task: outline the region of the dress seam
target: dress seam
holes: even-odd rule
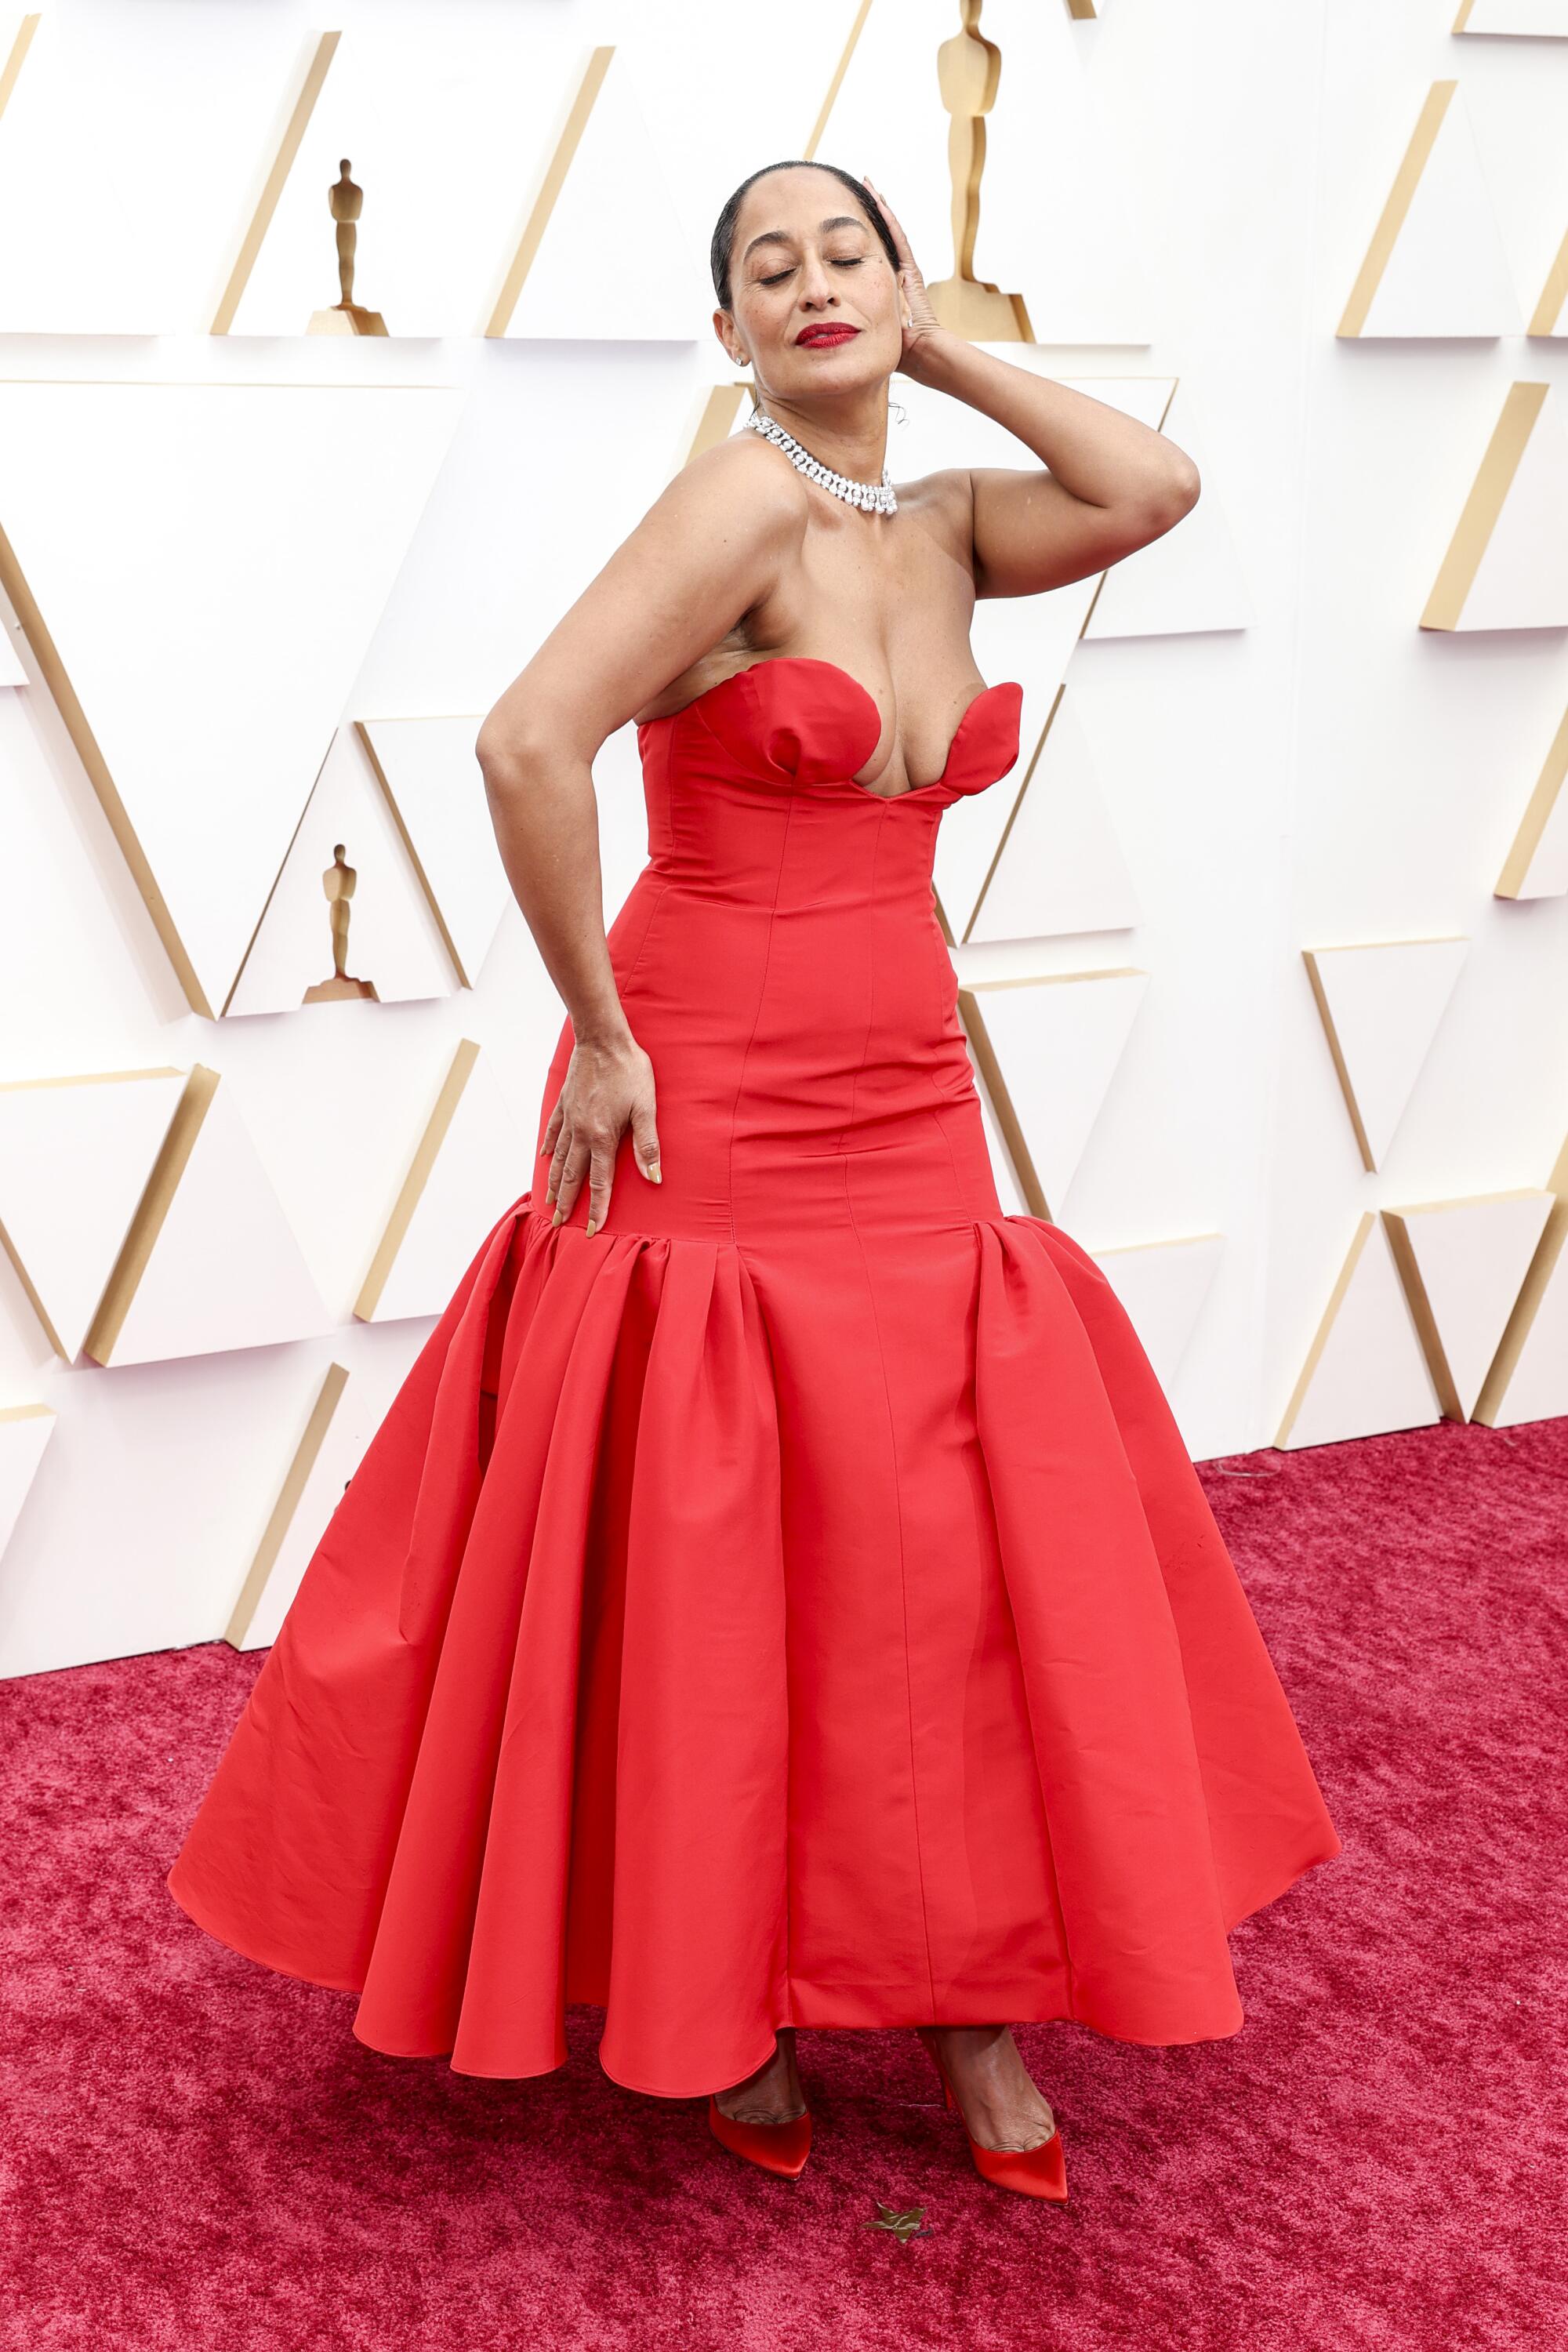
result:
[[[726,1158],[726,1189],[731,1243],[738,1247],[740,1239],[736,1227],[733,1163],[735,1138],[740,1101],[744,1089],[747,1068],[764,1005],[788,838],[795,803],[793,796],[786,802],[773,896],[768,911],[768,929],[752,1024],[740,1059],[735,1093],[732,1103]]]
[[[877,966],[874,955],[870,961],[868,1011],[860,1059],[851,1078],[847,1110],[833,1148],[835,1154],[846,1153],[847,1136],[853,1131],[859,1080],[864,1073],[876,1017],[877,993]],[[875,905],[876,876],[886,821],[885,816],[879,827],[873,847],[868,887],[868,898]]]
[[[873,1327],[876,1331],[892,1461],[894,1506],[896,1515],[906,1677],[906,1698],[910,1764],[910,1788],[916,1861],[928,1987],[933,2015],[937,2007],[931,1954],[930,1915],[925,1882],[923,1844],[915,1743],[912,1685],[910,1674],[910,1624],[901,1493],[898,1472],[897,1430],[887,1371],[887,1356],[868,1261],[855,1213],[849,1177],[848,1158],[844,1161],[844,1194],[850,1225],[861,1260]]]

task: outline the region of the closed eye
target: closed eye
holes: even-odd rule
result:
[[[831,266],[842,268],[861,267],[866,256],[837,257]],[[771,286],[780,282],[790,274],[787,269],[761,278],[758,282],[765,286]]]

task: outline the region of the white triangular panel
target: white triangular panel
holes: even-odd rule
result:
[[[50,1408],[38,1404],[0,1409],[0,1558],[4,1555],[56,1424],[57,1416]]]
[[[110,1353],[114,1366],[268,1345],[324,1331],[331,1321],[241,1117],[229,1083],[217,1085]]]
[[[1458,12],[1451,30],[1460,35],[1568,39],[1568,0],[1459,0]]]
[[[1001,52],[1000,78],[987,125],[974,259],[974,275],[1024,299],[1037,344],[1117,345],[1148,343],[1157,320],[1143,262],[1149,241],[1135,215],[1133,160],[1119,150],[1100,110],[1094,83],[1084,72],[1066,9],[1031,0],[987,0],[981,31]],[[927,279],[947,273],[921,260]],[[949,31],[959,12],[948,9]]]
[[[9,624],[0,628],[0,687],[23,688],[28,684],[27,675],[18,656],[16,648],[15,625]]]
[[[1364,1136],[1369,1166],[1381,1166],[1447,1007],[1468,950],[1468,940],[1456,938],[1342,947],[1308,951],[1321,992],[1321,1006],[1338,1048],[1342,1083],[1348,1087]]]
[[[1461,89],[1436,85],[1429,107],[1441,110],[1437,128],[1359,331],[1363,338],[1490,338],[1521,331],[1523,322]]]
[[[1169,1388],[1174,1381],[1213,1284],[1223,1246],[1223,1236],[1210,1234],[1123,1248],[1095,1250],[1090,1253],[1110,1282],[1133,1327],[1162,1387]]]
[[[1142,971],[1113,970],[1018,981],[970,982],[1017,1121],[1053,1218],[1058,1215],[1121,1056],[1149,979]]]
[[[1555,1259],[1544,1269],[1544,1289],[1500,1402],[1486,1416],[1490,1425],[1500,1428],[1568,1414],[1568,1248],[1562,1247],[1563,1220],[1542,1244],[1549,1255],[1555,1248]]]
[[[392,812],[355,730],[344,728],[335,738],[312,792],[226,1010],[232,1014],[270,1013],[299,1009],[310,987],[331,980],[335,971],[331,913],[323,881],[339,844],[356,879],[348,907],[347,971],[372,984],[382,1003],[450,995],[458,984],[456,972]]]
[[[1568,437],[1560,394],[1552,389],[1537,415],[1479,560],[1455,626],[1461,631],[1568,627]]]
[[[1351,1247],[1351,1267],[1327,1328],[1313,1344],[1317,1356],[1305,1387],[1277,1442],[1291,1449],[1432,1423],[1442,1417],[1415,1328],[1381,1222],[1368,1212]]]
[[[1087,639],[1240,630],[1251,625],[1250,603],[1208,453],[1207,442],[1186,385],[1180,384],[1173,394],[1163,430],[1198,467],[1203,487],[1197,505],[1171,530],[1108,570],[1084,633]]]
[[[419,1325],[408,1324],[384,1336],[385,1345],[369,1349],[367,1333],[356,1348],[354,1366],[345,1381],[239,1647],[249,1651],[269,1645],[275,1639],[309,1562],[371,1441],[376,1433],[427,1333]],[[289,1466],[286,1461],[279,1465],[280,1480]]]
[[[0,148],[0,323],[5,332],[152,335],[197,332],[252,193],[257,160],[276,139],[276,112],[292,74],[300,37],[285,11],[66,7],[46,7],[6,103]],[[0,68],[5,66],[23,10],[0,11]]]
[[[68,1362],[76,1359],[185,1086],[184,1072],[155,1070],[0,1087],[0,1222]]]
[[[442,1312],[486,1233],[531,1184],[531,1150],[488,1057],[480,1053],[473,1064],[368,1320],[380,1323]],[[629,1224],[637,1213],[636,1190],[645,1180],[625,1168],[616,1178],[609,1208],[610,1230]]]
[[[5,532],[212,1012],[225,1002],[415,530],[452,432],[461,394],[428,387],[15,383],[0,384],[0,529]]]
[[[641,102],[633,61],[618,50],[610,59],[504,331],[510,338],[560,338],[621,342],[700,340],[710,337],[714,293],[701,264],[703,241],[682,215]],[[584,256],[611,254],[624,247],[634,226],[637,266],[610,274],[584,266]]]
[[[359,722],[458,960],[467,985],[475,985],[510,894],[475,752],[479,717],[468,716],[364,720]]]
[[[345,30],[236,311],[232,331],[247,336],[303,334],[314,311],[339,302],[340,291],[329,190],[344,155],[363,194],[353,285],[355,302],[382,315],[390,336],[471,335],[493,305],[503,246],[558,137],[563,103],[580,78],[585,53],[584,29],[574,11],[503,9],[385,12],[384,24],[351,23]]]
[[[1128,869],[1100,792],[1094,764],[1069,692],[1063,690],[988,885],[966,936],[971,942],[1032,938],[1129,928],[1140,919]]]
[[[1385,1212],[1407,1238],[1460,1410],[1466,1420],[1470,1417],[1556,1197],[1542,1188]]]

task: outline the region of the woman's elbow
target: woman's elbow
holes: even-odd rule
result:
[[[498,708],[486,716],[476,737],[475,754],[488,793],[492,797],[516,789],[525,782],[532,766],[531,739],[514,715],[503,712]]]
[[[1197,503],[1201,491],[1201,479],[1197,467],[1185,453],[1173,448],[1170,454],[1171,459],[1156,501],[1161,530],[1168,530],[1186,516]]]
[[[1195,507],[1202,487],[1197,467],[1182,452],[1172,450],[1170,463],[1162,466],[1158,477],[1150,482],[1137,500],[1135,514],[1130,518],[1135,545],[1146,544],[1173,530]]]

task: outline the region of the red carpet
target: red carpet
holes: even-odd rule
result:
[[[0,1684],[6,1756],[0,2342],[7,2352],[490,2352],[490,2347],[697,2347],[707,2352],[886,2352],[907,2346],[1061,2352],[1552,2351],[1568,2341],[1563,2056],[1568,1910],[1567,1421],[1503,1433],[1452,1428],[1207,1467],[1203,1475],[1291,1699],[1345,1850],[1233,1938],[1247,2025],[1234,2041],[1167,2051],[1133,2049],[1072,2027],[1025,2028],[1019,2038],[1062,2116],[1073,2201],[1057,2211],[980,2183],[912,2035],[808,2033],[799,2046],[817,2126],[811,2165],[796,2185],[756,2176],[710,2140],[700,2104],[639,2099],[599,2073],[595,2012],[577,2013],[570,2066],[531,2083],[488,2082],[373,2054],[348,2033],[353,2000],[269,1976],[206,1939],[173,1905],[162,1879],[257,1667],[216,1646]],[[878,2200],[926,2204],[929,2232],[903,2245],[866,2227]]]

